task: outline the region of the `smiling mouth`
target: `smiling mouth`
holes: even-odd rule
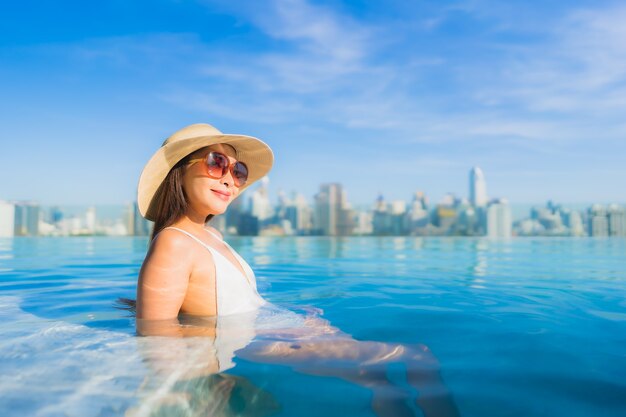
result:
[[[231,193],[214,190],[210,190],[215,194],[221,199],[225,201],[228,201],[230,198]]]

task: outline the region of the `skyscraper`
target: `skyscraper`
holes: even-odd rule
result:
[[[512,221],[510,208],[506,199],[497,199],[490,203],[487,209],[487,234],[489,237],[502,238],[507,238],[512,236]]]
[[[606,209],[602,206],[598,204],[594,204],[588,211],[589,223],[589,236],[598,237],[605,237],[609,235],[609,225],[607,213]]]
[[[12,204],[4,201],[0,201],[0,237],[14,237],[15,212],[15,206]]]
[[[309,233],[312,227],[311,220],[312,222],[312,211],[307,203],[306,198],[302,195],[294,192],[291,199],[287,201],[285,211],[285,219],[289,221],[292,227],[298,234],[305,234]]]
[[[470,174],[469,186],[470,202],[474,207],[486,207],[488,200],[486,187],[486,183],[483,172],[479,167],[476,166],[471,169]]]
[[[127,231],[129,235],[140,236],[146,236],[150,235],[152,228],[152,223],[144,218],[140,213],[138,206],[139,205],[135,202],[128,206],[127,223]]]
[[[39,233],[40,208],[38,204],[30,202],[15,203],[15,215],[14,232],[15,236],[37,236]]]
[[[253,192],[250,198],[250,212],[252,216],[257,218],[262,223],[272,217],[273,212],[269,197],[269,180],[267,176],[261,179],[259,187]]]
[[[322,234],[334,236],[339,235],[351,235],[354,226],[350,208],[348,204],[345,192],[340,184],[337,183],[321,184],[319,193],[315,197],[315,223],[316,227]]]
[[[608,220],[609,236],[626,236],[626,210],[622,207],[615,204],[610,204],[607,211],[608,216]]]

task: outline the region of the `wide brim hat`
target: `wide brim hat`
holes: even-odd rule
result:
[[[193,124],[179,130],[166,139],[161,147],[150,159],[143,169],[139,180],[137,194],[137,203],[141,215],[147,219],[154,221],[156,217],[156,208],[154,202],[155,195],[171,169],[183,158],[199,149],[216,144],[229,144],[236,150],[236,159],[246,164],[248,171],[248,179],[245,185],[239,188],[240,193],[252,184],[266,175],[270,170],[273,164],[273,154],[269,146],[259,139],[251,136],[234,134],[224,134],[214,127],[208,124]]]

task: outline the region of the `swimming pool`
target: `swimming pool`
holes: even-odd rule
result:
[[[260,293],[271,302],[305,315],[309,305],[324,310],[320,317],[358,341],[385,342],[392,346],[427,346],[439,364],[441,381],[462,416],[626,416],[626,239],[514,239],[507,241],[464,238],[312,238],[252,238],[229,239],[256,272]],[[319,371],[317,376],[288,361],[257,361],[245,350],[254,348],[256,340],[236,353],[225,373],[209,375],[204,368],[213,348],[211,338],[135,337],[134,320],[111,306],[118,296],[134,297],[136,277],[147,246],[146,238],[30,238],[0,239],[0,416],[162,416],[239,415],[262,416],[375,416],[371,398],[379,380],[395,388],[383,392],[387,415],[422,415],[412,399],[425,395],[409,384],[405,375],[417,362],[392,363],[376,371],[371,388],[330,374],[351,370],[355,363],[341,357],[325,362],[309,357],[304,365]],[[275,338],[300,348],[301,341],[283,335]]]

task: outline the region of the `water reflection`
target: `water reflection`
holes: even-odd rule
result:
[[[280,406],[272,396],[243,378],[220,373],[235,366],[234,356],[256,363],[281,365],[303,374],[341,379],[371,391],[371,409],[380,417],[425,415],[423,416],[458,416],[458,411],[440,376],[438,361],[427,346],[418,344],[402,344],[357,340],[319,316],[320,310],[310,309],[303,315],[270,304],[262,308],[258,313],[214,318],[181,318],[177,321],[153,321],[137,320],[137,332],[143,335],[176,336],[172,338],[157,337],[139,338],[142,353],[152,372],[151,380],[145,383],[142,404],[133,411],[133,416],[154,416],[164,410],[173,415],[172,406],[188,415],[231,415],[231,398],[237,386],[239,409],[273,412]],[[406,370],[403,378],[419,395],[389,379],[390,365],[399,364]],[[199,396],[202,400],[193,399]]]
[[[220,373],[223,369],[220,362],[220,343],[217,338],[208,336],[185,338],[161,337],[151,337],[137,338],[137,347],[147,367],[147,373],[138,391],[139,404],[126,411],[125,415],[129,417],[142,417],[213,416],[217,417],[236,416],[264,416],[273,414],[281,408],[272,394],[254,385],[244,377]],[[216,330],[210,327],[211,320],[207,320],[204,324],[207,330]]]
[[[477,239],[471,241],[471,253],[473,257],[472,274],[475,277],[483,277],[487,275],[488,259],[487,253],[488,249],[488,242],[483,239]],[[481,282],[485,281],[477,278]]]

